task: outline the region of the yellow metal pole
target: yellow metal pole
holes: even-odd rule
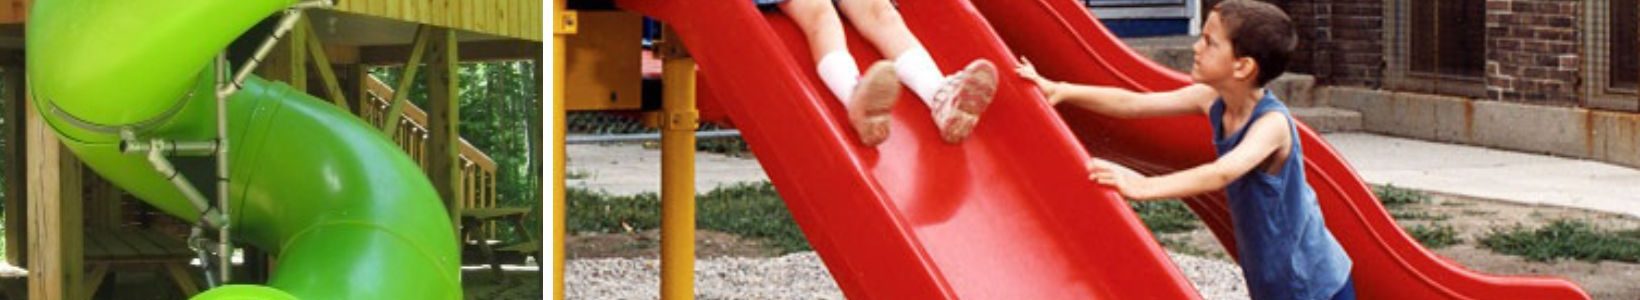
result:
[[[554,67],[553,74],[554,86],[552,102],[553,111],[554,155],[553,174],[554,178],[553,189],[554,197],[552,222],[555,226],[551,235],[553,242],[553,287],[553,299],[563,300],[565,296],[564,278],[566,217],[565,181],[565,151],[566,109],[565,104],[566,52],[565,42],[568,36],[577,33],[576,13],[565,9],[566,0],[555,0],[553,10],[554,25],[553,62]]]
[[[663,37],[663,121],[661,125],[662,133],[662,186],[661,291],[662,299],[693,299],[695,214],[694,168],[696,140],[693,133],[698,126],[698,114],[695,101],[695,61],[686,53],[676,36],[668,31]]]

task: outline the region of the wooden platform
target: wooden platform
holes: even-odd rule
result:
[[[86,231],[84,243],[85,263],[91,270],[85,277],[86,295],[93,296],[103,281],[110,273],[122,271],[140,271],[161,272],[169,276],[183,294],[191,296],[198,293],[200,284],[195,278],[192,267],[188,265],[194,254],[181,239],[146,230],[103,230],[94,229]]]

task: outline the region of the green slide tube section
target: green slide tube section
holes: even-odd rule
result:
[[[266,286],[230,285],[207,291],[196,298],[217,299],[460,299],[459,250],[447,212],[430,182],[408,156],[378,130],[345,111],[281,83],[271,82],[252,76],[228,100],[231,181],[230,190],[231,226],[236,243],[248,244],[269,252],[277,262]],[[26,34],[28,76],[36,110],[73,153],[98,174],[163,211],[196,223],[201,213],[142,156],[120,153],[120,130],[132,131],[140,139],[160,138],[178,141],[208,141],[216,139],[213,58],[253,25],[292,4],[290,0],[187,0],[165,1],[96,0],[43,0],[34,2]],[[201,172],[194,184],[214,198],[212,172]],[[210,158],[172,158],[179,165],[210,166]]]

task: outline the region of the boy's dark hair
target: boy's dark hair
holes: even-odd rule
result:
[[[1212,11],[1218,13],[1236,57],[1251,57],[1258,66],[1256,85],[1261,87],[1284,72],[1297,43],[1296,34],[1290,17],[1279,8],[1271,4],[1252,0],[1225,0],[1213,6]]]

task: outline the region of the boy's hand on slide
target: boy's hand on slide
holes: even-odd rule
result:
[[[1101,184],[1110,186],[1117,189],[1119,193],[1128,198],[1141,198],[1137,192],[1136,183],[1146,177],[1139,173],[1119,164],[1098,158],[1092,158],[1087,164],[1087,169],[1090,174],[1089,179]]]
[[[1033,81],[1038,87],[1041,92],[1046,96],[1050,106],[1056,105],[1063,99],[1055,94],[1058,87],[1058,83],[1047,79],[1039,74],[1031,63],[1025,57],[1020,57],[1021,62],[1020,66],[1016,68],[1016,73],[1023,78]]]

